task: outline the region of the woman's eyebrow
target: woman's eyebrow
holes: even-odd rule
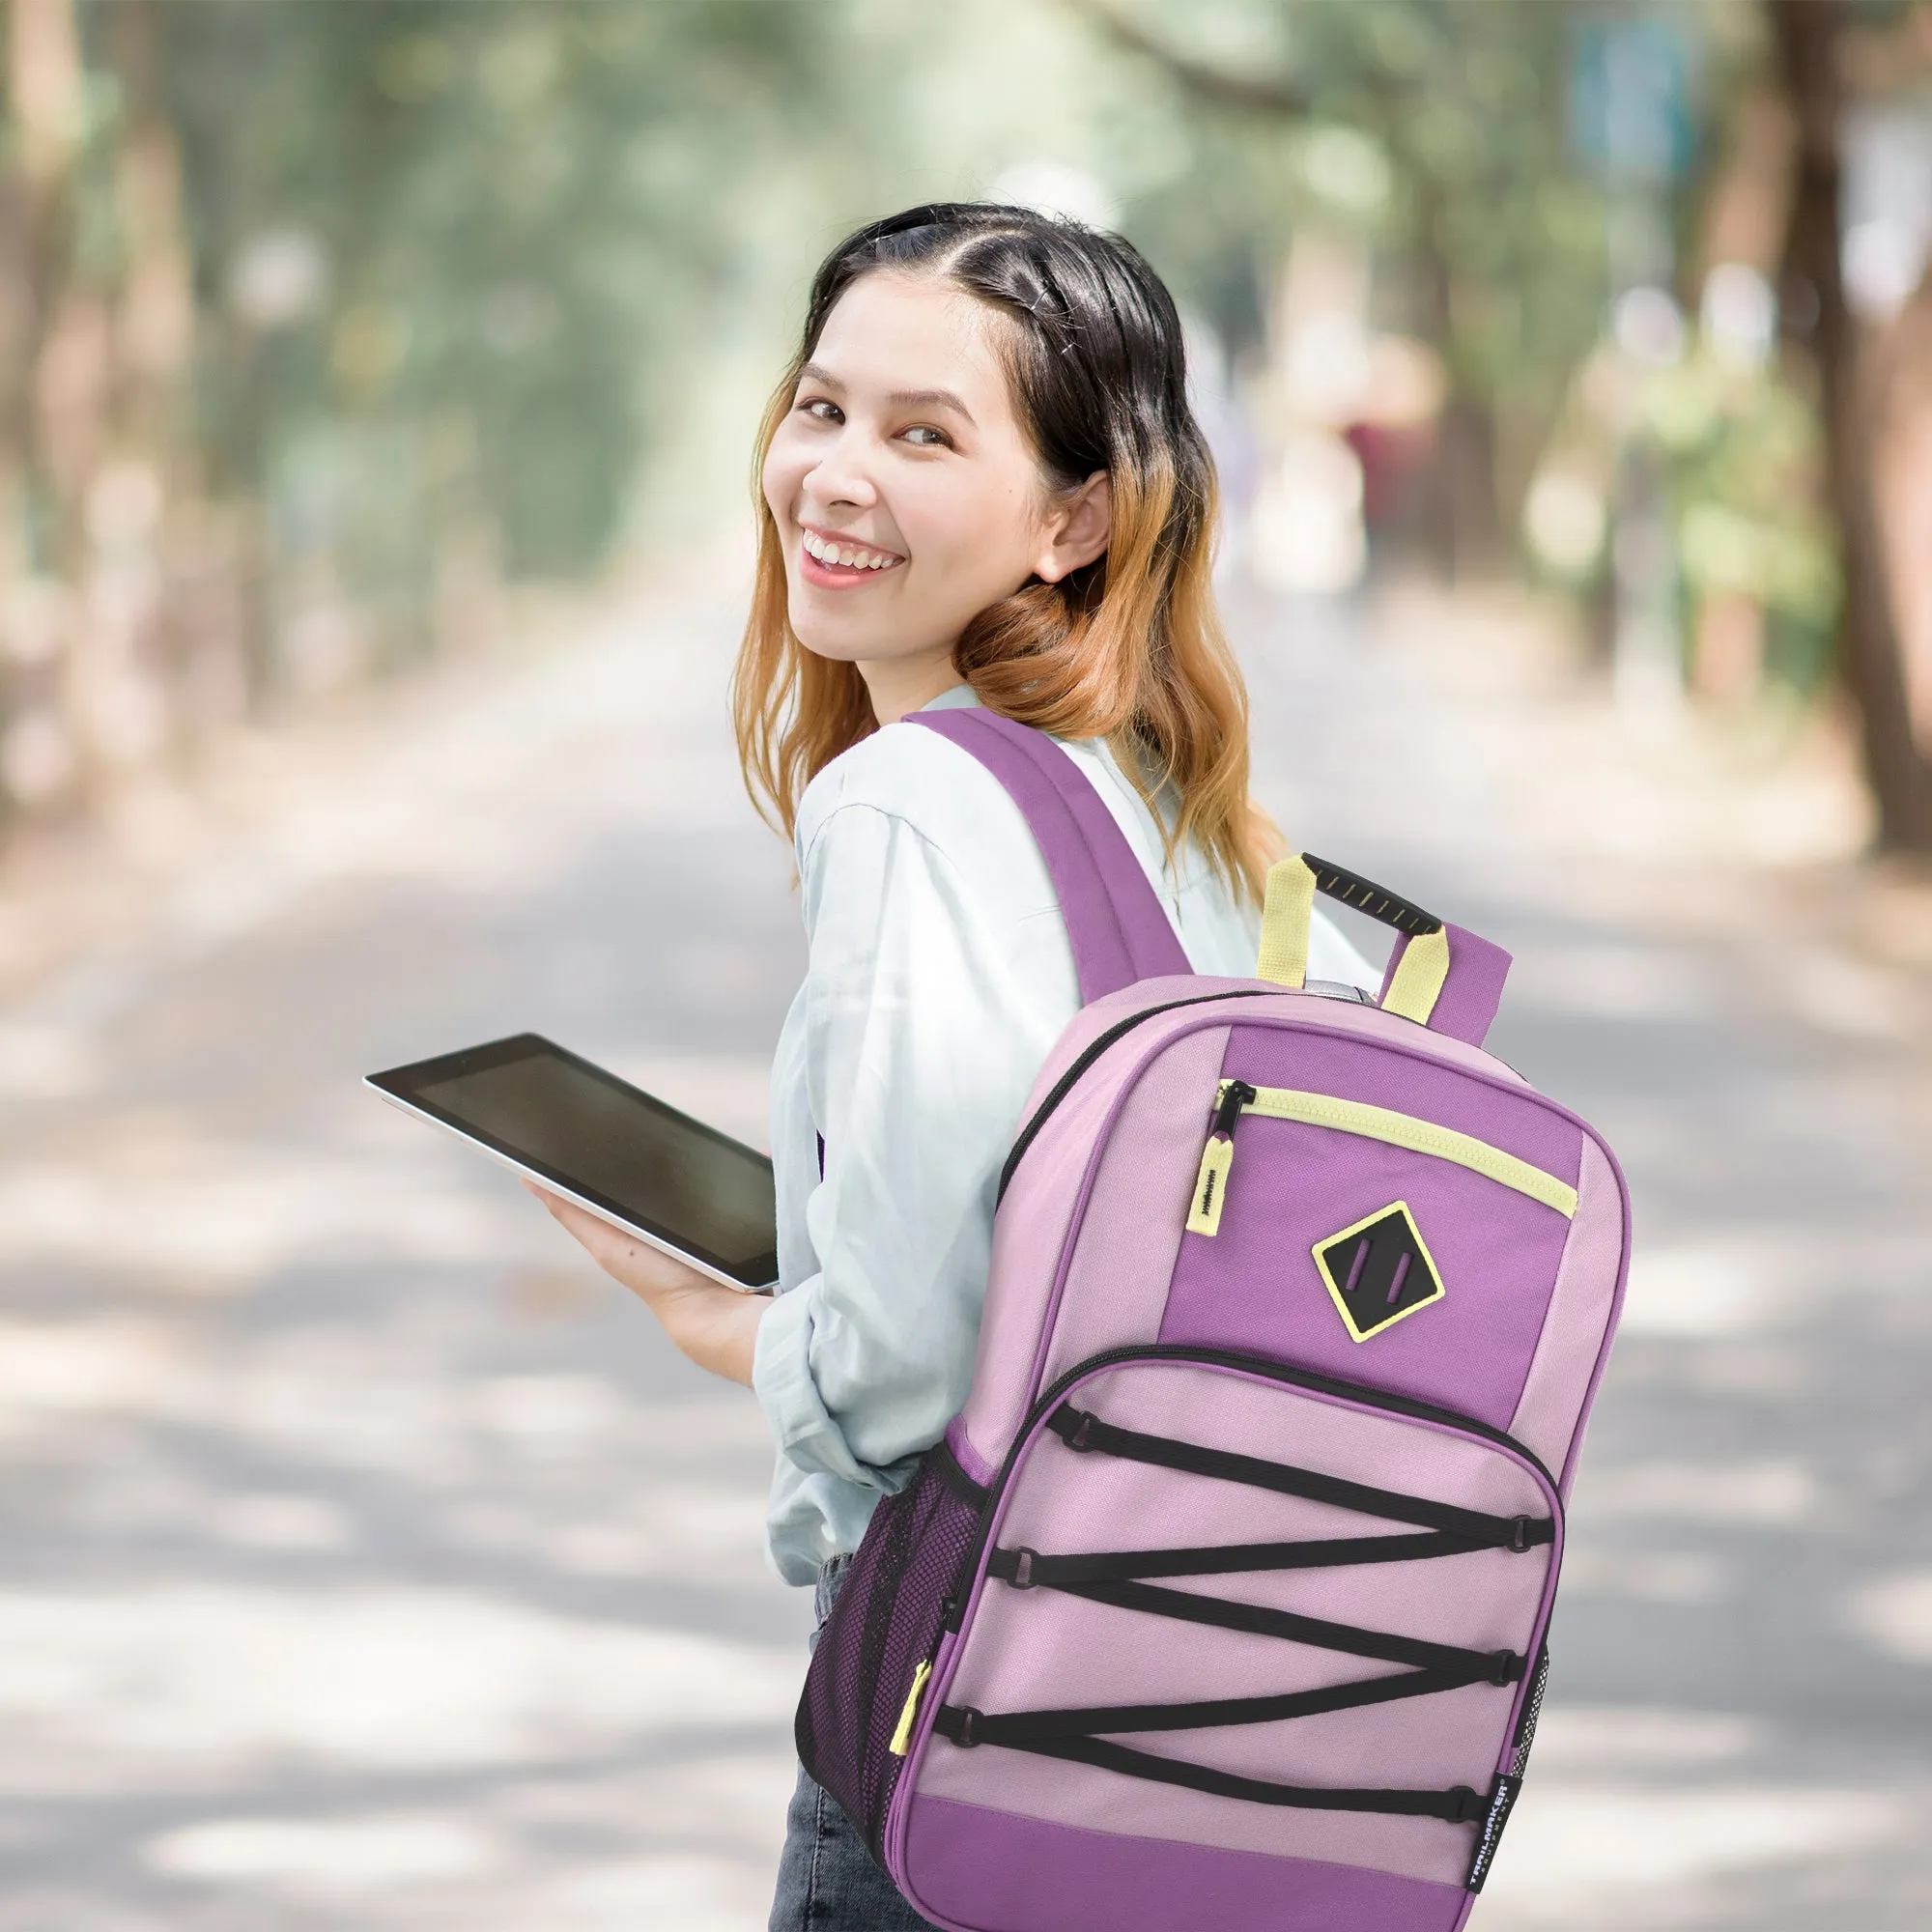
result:
[[[954,392],[941,388],[900,390],[892,392],[889,399],[895,407],[918,410],[945,410],[956,413],[969,424],[974,424],[974,418],[964,403]]]
[[[978,427],[971,412],[957,393],[942,388],[893,390],[886,399],[895,408],[915,410],[944,410],[955,413],[969,425]],[[798,380],[801,384],[809,383],[842,391],[846,386],[841,380],[821,365],[808,361],[800,368]]]

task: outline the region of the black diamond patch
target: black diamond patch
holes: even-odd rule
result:
[[[1406,1205],[1399,1201],[1317,1244],[1312,1251],[1318,1268],[1352,1338],[1360,1343],[1445,1295],[1444,1286]]]

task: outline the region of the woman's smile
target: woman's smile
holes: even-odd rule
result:
[[[800,573],[806,582],[824,588],[846,589],[875,582],[901,566],[907,559],[897,553],[860,543],[845,534],[801,526]]]

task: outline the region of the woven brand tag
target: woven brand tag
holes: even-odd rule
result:
[[[1521,1777],[1499,1774],[1492,1791],[1489,1808],[1483,1822],[1465,1889],[1472,1893],[1480,1892],[1488,1876],[1512,1808],[1521,1786]]]

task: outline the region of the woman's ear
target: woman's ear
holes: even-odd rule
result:
[[[1112,511],[1111,480],[1106,470],[1096,470],[1072,493],[1055,503],[1045,524],[1043,547],[1035,566],[1037,576],[1050,584],[1096,559],[1106,552],[1111,538]]]

